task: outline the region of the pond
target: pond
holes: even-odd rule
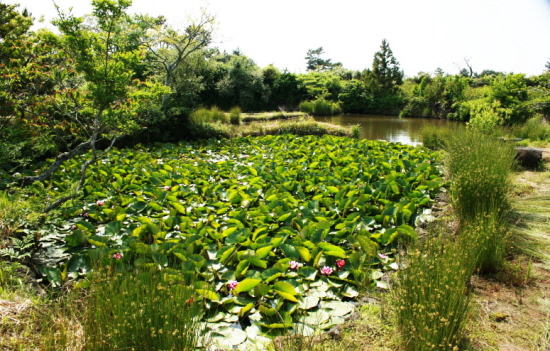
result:
[[[454,121],[450,121],[432,118],[401,118],[397,116],[358,115],[339,115],[337,116],[316,116],[315,120],[322,122],[327,122],[340,125],[354,125],[359,124],[361,127],[361,138],[372,140],[384,140],[392,142],[399,142],[403,144],[414,145],[422,144],[421,133],[421,129],[429,125],[454,128],[463,128],[465,123]]]

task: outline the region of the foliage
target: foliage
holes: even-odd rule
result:
[[[306,98],[307,90],[300,82],[297,75],[286,71],[285,71],[276,77],[271,88],[269,108],[277,108],[281,107],[284,109],[295,109],[299,104],[302,101]]]
[[[521,138],[528,139],[532,141],[550,140],[550,127],[547,121],[545,120],[540,115],[531,118],[527,120],[525,124],[518,126],[513,129],[513,133],[515,137]]]
[[[249,58],[243,55],[239,54],[237,55],[232,55],[226,65],[227,73],[221,80],[216,83],[216,87],[218,91],[220,99],[220,108],[228,109],[234,106],[239,106],[245,111],[252,111],[261,110],[263,105],[268,101],[269,96],[269,92],[264,84],[262,72],[256,64]]]
[[[99,250],[107,254],[138,255],[133,264],[138,270],[154,266],[167,272],[178,267],[197,274],[202,286],[197,291],[209,309],[207,320],[233,323],[238,319],[247,320],[263,331],[285,330],[291,326],[294,313],[301,312],[310,321],[316,320],[322,330],[342,321],[341,317],[351,311],[341,300],[357,297],[360,283],[386,286],[380,279],[384,271],[394,269],[392,256],[377,256],[378,249],[387,254],[400,240],[416,238],[413,226],[422,208],[429,205],[442,184],[436,167],[430,162],[432,155],[424,149],[399,144],[331,137],[299,137],[285,135],[274,137],[215,140],[111,152],[101,164],[93,166],[82,200],[64,209],[65,223],[43,229],[51,234],[42,241],[70,258],[42,270],[52,279],[83,274],[89,270],[88,251]],[[63,177],[77,177],[76,160],[64,170]],[[61,175],[55,175],[51,183],[61,187]]]
[[[374,110],[374,101],[372,95],[369,94],[365,85],[362,81],[356,79],[349,81],[344,83],[341,91],[338,95],[338,99],[341,103],[343,111],[347,113],[365,113]]]
[[[461,340],[463,327],[467,318],[468,309],[472,295],[468,290],[466,286],[474,267],[478,245],[478,241],[474,240],[454,242],[450,239],[445,240],[443,235],[436,232],[435,236],[427,238],[410,247],[402,264],[404,268],[400,271],[395,284],[392,303],[397,317],[397,322],[401,337],[404,350],[416,351],[427,350],[457,350]]]
[[[380,51],[375,53],[371,70],[366,70],[363,74],[363,78],[365,82],[367,89],[374,97],[377,110],[382,113],[387,113],[400,107],[395,97],[399,92],[399,86],[402,85],[404,73],[400,70],[398,62],[394,56],[388,42],[384,39],[381,44]]]
[[[498,101],[500,107],[506,109],[510,109],[510,113],[505,118],[505,124],[510,125],[519,124],[525,122],[530,114],[525,103],[528,98],[528,92],[525,77],[523,74],[510,74],[506,76],[498,76],[490,83],[491,89],[489,99],[492,101]]]
[[[444,76],[441,74],[433,77],[427,74],[419,74],[418,76],[406,81],[402,90],[406,96],[407,104],[400,113],[401,116],[434,117],[447,118],[455,112],[458,104],[466,99],[465,92],[468,87],[468,79],[461,76]]]
[[[323,48],[321,47],[315,49],[309,49],[305,58],[307,62],[307,71],[330,71],[336,67],[340,67],[343,65],[340,63],[332,63],[332,59],[324,59],[320,57],[324,52]]]
[[[487,135],[495,135],[499,133],[499,127],[503,125],[507,115],[512,111],[501,107],[499,102],[497,101],[489,105],[486,100],[474,100],[463,104],[462,108],[467,107],[469,114],[469,120],[466,125],[474,130],[484,133]]]
[[[331,72],[308,72],[310,73],[299,75],[297,78],[301,86],[307,91],[308,100],[316,100],[323,99],[335,102],[338,102],[338,96],[342,89],[342,78]]]
[[[104,0],[93,1],[94,11],[97,26],[93,28],[83,24],[83,19],[64,13],[58,8],[59,18],[54,22],[63,34],[60,46],[63,52],[69,56],[74,63],[74,74],[78,73],[85,84],[75,87],[72,96],[76,103],[69,106],[70,115],[73,122],[83,125],[89,139],[73,147],[68,151],[58,155],[49,168],[39,175],[23,177],[20,181],[25,185],[48,178],[66,161],[91,149],[93,151],[91,157],[82,163],[80,180],[75,192],[59,199],[44,209],[47,211],[76,196],[84,185],[87,167],[98,159],[97,143],[100,138],[112,139],[111,148],[118,137],[140,129],[139,118],[135,116],[149,100],[154,100],[167,91],[153,81],[142,82],[133,79],[133,69],[142,57],[141,49],[126,46],[124,36],[120,29],[126,10],[132,2],[127,0],[110,1]]]

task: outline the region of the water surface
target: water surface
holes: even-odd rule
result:
[[[415,145],[422,144],[421,133],[421,129],[428,125],[432,125],[440,127],[459,128],[464,128],[463,122],[450,121],[432,118],[400,118],[396,116],[358,115],[338,115],[336,116],[316,116],[315,120],[323,122],[328,122],[340,125],[354,125],[359,124],[361,127],[361,138],[372,140],[385,140],[391,142],[399,142],[404,144]]]

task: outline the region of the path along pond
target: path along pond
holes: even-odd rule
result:
[[[328,122],[340,125],[360,125],[361,129],[361,138],[371,140],[383,140],[416,146],[422,144],[421,131],[424,127],[432,125],[437,127],[462,128],[465,126],[462,122],[443,120],[445,119],[427,118],[401,118],[397,116],[357,115],[339,115],[335,116],[318,116],[314,119],[321,122]]]

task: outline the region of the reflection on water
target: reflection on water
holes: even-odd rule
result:
[[[431,125],[454,128],[463,128],[464,124],[460,122],[426,118],[400,118],[396,116],[357,115],[356,115],[340,115],[336,116],[316,116],[315,120],[323,122],[328,122],[341,125],[354,125],[359,124],[361,127],[361,138],[372,140],[384,140],[392,142],[399,142],[404,144],[415,145],[421,144],[421,129],[427,125]]]

